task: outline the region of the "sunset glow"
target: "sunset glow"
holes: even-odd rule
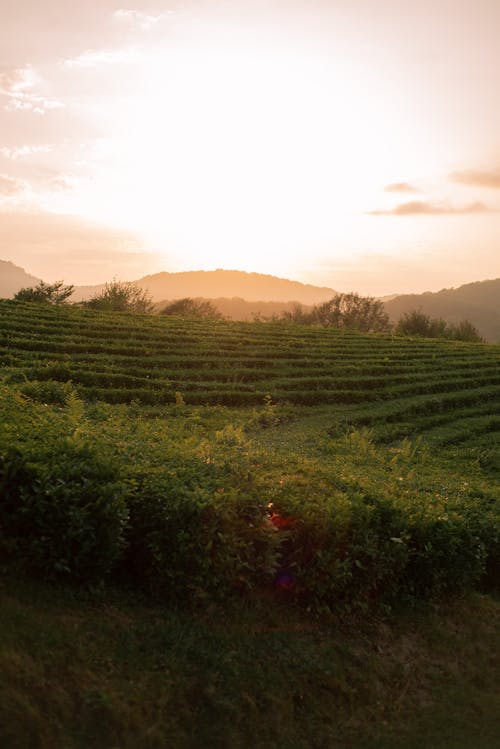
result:
[[[51,27],[46,47],[29,45],[30,26],[8,48],[9,58],[0,71],[2,141],[0,145],[0,255],[50,279],[66,275],[76,282],[99,282],[114,274],[133,278],[155,270],[239,268],[377,294],[433,288],[499,275],[500,181],[493,178],[500,165],[500,106],[491,97],[500,82],[497,46],[491,28],[500,18],[499,4],[485,0],[455,12],[453,2],[439,3],[429,30],[426,1],[417,10],[407,2],[354,3],[303,2],[251,4],[136,2],[131,9],[114,2],[92,2],[77,12],[54,0],[47,4],[63,14],[60,32]],[[49,21],[37,4],[25,0],[9,13],[2,35],[22,30],[28,10],[46,27]],[[50,218],[73,237],[67,250]],[[45,236],[30,237],[42,216]]]

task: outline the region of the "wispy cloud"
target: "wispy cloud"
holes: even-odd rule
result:
[[[140,58],[140,54],[135,50],[131,48],[124,48],[120,49],[112,49],[88,50],[74,58],[68,58],[63,61],[63,66],[70,68],[95,68],[104,65],[114,65],[135,62]]]
[[[5,175],[0,174],[0,196],[5,197],[12,197],[17,195],[21,193],[24,189],[24,185],[21,181],[17,180]]]
[[[404,182],[399,182],[397,183],[392,183],[388,185],[384,188],[385,192],[396,193],[416,193],[420,192],[420,190],[408,183]]]
[[[175,12],[172,10],[168,10],[155,15],[151,14],[147,14],[137,10],[119,9],[113,13],[113,18],[118,21],[130,23],[145,31],[146,31],[156,26],[161,22],[171,17]]]
[[[450,176],[453,181],[475,187],[482,187],[496,189],[500,189],[500,168],[490,170],[469,170],[452,173]]]
[[[65,106],[62,101],[42,95],[37,89],[41,82],[39,76],[31,66],[0,72],[0,95],[7,99],[4,109],[7,111],[24,110],[43,115],[49,110],[61,109]]]
[[[455,215],[481,213],[489,211],[488,207],[483,202],[476,202],[459,207],[455,207],[447,203],[435,203],[424,201],[410,201],[399,205],[389,210],[378,210],[368,211],[369,215],[382,216],[405,216],[428,215]]]
[[[0,154],[10,160],[19,160],[38,153],[48,153],[53,150],[53,146],[50,144],[40,144],[38,145],[24,145],[10,148],[5,146],[0,147]]]

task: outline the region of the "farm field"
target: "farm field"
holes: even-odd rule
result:
[[[497,583],[500,558],[500,346],[361,334],[272,323],[213,322],[87,311],[76,307],[32,305],[3,300],[0,304],[0,470],[2,597],[7,614],[0,663],[6,678],[21,673],[5,707],[3,746],[55,746],[79,747],[163,747],[171,734],[174,747],[405,747],[494,747],[497,733],[498,619]],[[63,691],[47,702],[43,684],[55,685],[60,668]],[[33,718],[23,725],[20,712]]]

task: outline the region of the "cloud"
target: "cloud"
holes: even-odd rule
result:
[[[385,192],[408,193],[417,193],[421,191],[419,189],[405,182],[401,182],[397,183],[392,183],[388,185],[384,188]]]
[[[115,20],[127,22],[137,26],[141,29],[146,31],[154,27],[159,23],[173,15],[176,11],[168,10],[155,15],[147,14],[137,10],[119,9],[113,13],[113,17]]]
[[[7,197],[11,197],[17,195],[23,191],[24,185],[18,180],[12,178],[6,175],[0,174],[0,196]]]
[[[0,72],[0,94],[7,99],[7,103],[3,106],[6,111],[25,110],[44,115],[47,110],[61,109],[65,106],[63,102],[57,99],[47,97],[40,94],[36,89],[42,82],[36,71],[30,65],[23,68],[17,68],[10,70]]]
[[[18,160],[39,153],[48,153],[53,150],[53,146],[50,144],[40,144],[36,145],[25,145],[13,147],[12,148],[5,146],[0,147],[0,154],[10,160]]]
[[[123,49],[112,49],[88,50],[74,58],[68,58],[63,61],[64,66],[70,68],[94,68],[103,65],[112,65],[135,62],[141,58],[138,52],[130,48]]]
[[[469,186],[490,188],[495,189],[500,189],[500,168],[489,171],[469,170],[452,173],[450,176],[452,180]]]
[[[471,214],[487,212],[489,209],[483,202],[476,202],[460,207],[454,207],[447,203],[433,203],[425,201],[412,201],[403,203],[390,210],[380,210],[368,211],[369,215],[384,216],[394,215],[395,216],[438,215],[444,215]]]

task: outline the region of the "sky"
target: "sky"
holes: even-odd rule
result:
[[[500,0],[217,0],[84,0],[0,0],[0,259],[13,261],[37,277],[80,284],[101,283],[114,277],[131,280],[153,272],[224,268],[254,271],[376,296],[438,289],[500,276]]]

